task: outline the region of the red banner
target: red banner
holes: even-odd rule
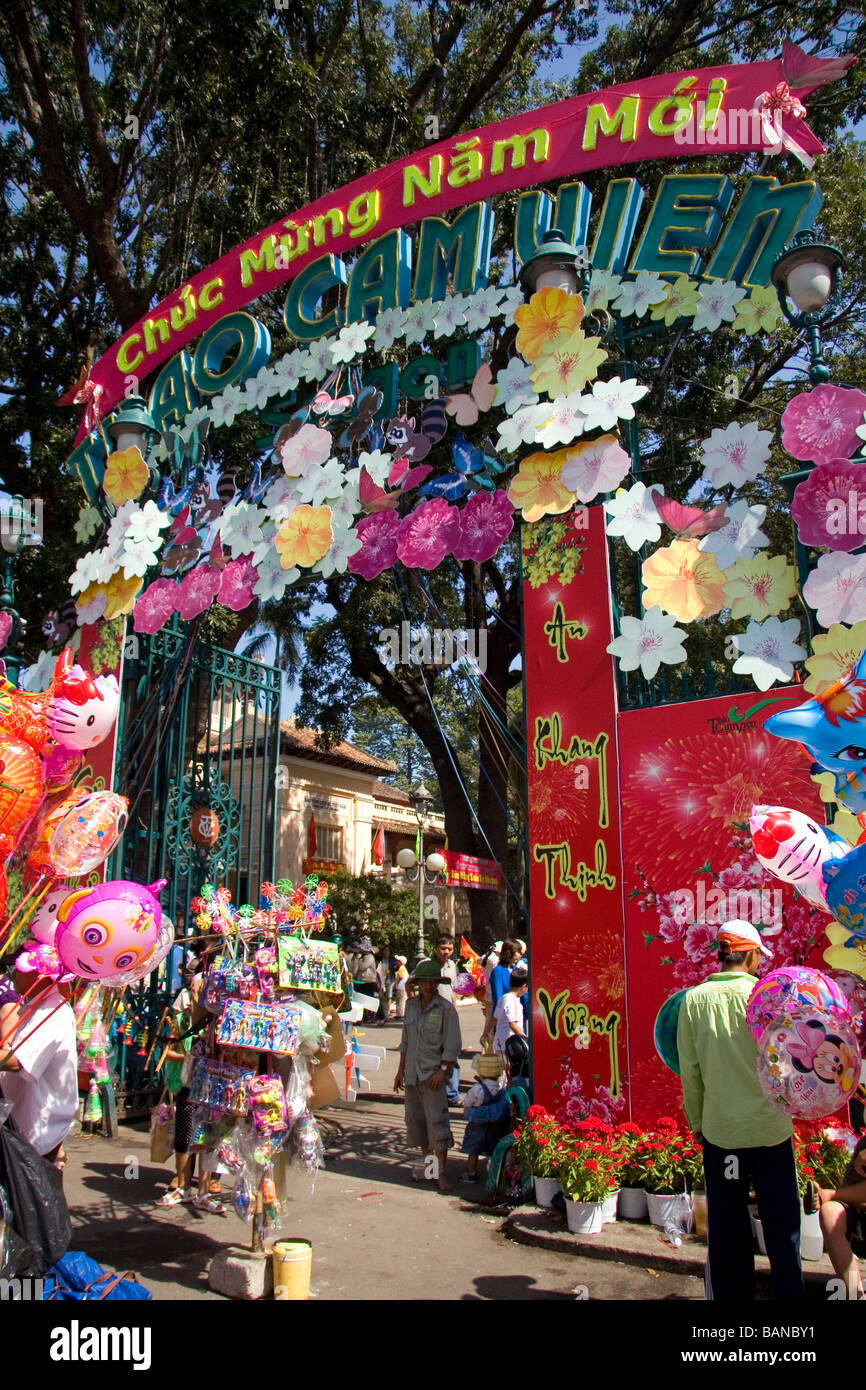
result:
[[[450,851],[442,851],[446,862],[446,886],[502,891],[503,882],[501,865],[496,861],[471,856]]]

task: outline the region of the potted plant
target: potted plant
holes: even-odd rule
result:
[[[700,1152],[697,1145],[690,1138],[680,1134],[676,1122],[668,1117],[661,1117],[655,1128],[636,1144],[636,1158],[643,1172],[650,1220],[653,1225],[663,1228],[672,1223],[688,1230],[691,1224],[691,1200],[688,1183],[689,1174],[695,1170],[689,1166]]]
[[[550,1206],[560,1187],[557,1177],[557,1165],[563,1151],[564,1137],[562,1127],[540,1104],[529,1107],[520,1131],[516,1146],[523,1167],[533,1175],[536,1201],[542,1207]]]
[[[619,1155],[619,1177],[620,1187],[617,1213],[620,1220],[640,1220],[647,1216],[647,1203],[643,1168],[636,1158],[636,1147],[643,1134],[640,1128],[632,1122],[625,1122],[616,1126],[614,1132],[614,1143]]]
[[[599,1233],[603,1227],[605,1201],[616,1192],[615,1161],[604,1144],[590,1140],[576,1139],[561,1155],[559,1167],[559,1182],[565,1198],[568,1229],[576,1234],[590,1235]]]
[[[795,1148],[799,1188],[802,1196],[810,1180],[823,1188],[836,1189],[844,1185],[846,1171],[856,1139],[852,1131],[823,1122],[813,1124],[798,1122],[795,1127]],[[823,1252],[823,1235],[818,1211],[808,1215],[804,1212],[801,1216],[801,1255],[804,1260],[816,1261],[821,1259]]]

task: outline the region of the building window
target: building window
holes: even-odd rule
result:
[[[342,828],[338,827],[316,824],[316,858],[343,864]]]

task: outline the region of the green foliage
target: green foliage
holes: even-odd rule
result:
[[[418,893],[410,889],[394,887],[380,875],[369,873],[356,876],[345,872],[339,872],[329,878],[329,925],[342,936],[343,950],[347,949],[357,935],[368,934],[377,952],[386,944],[395,952],[410,955],[417,940],[418,915]]]

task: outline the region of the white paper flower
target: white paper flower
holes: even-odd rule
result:
[[[282,443],[279,449],[279,456],[284,470],[289,477],[306,476],[309,471],[322,464],[330,457],[333,443],[330,431],[310,423],[305,423],[296,433]]]
[[[106,585],[110,580],[122,567],[124,563],[125,544],[114,547],[106,546],[96,553],[96,566],[94,571],[96,582]]]
[[[792,618],[783,622],[773,615],[762,622],[751,621],[745,633],[732,636],[733,643],[742,654],[734,664],[733,669],[736,674],[751,675],[758,689],[767,690],[777,681],[789,681],[793,675],[793,663],[805,659],[806,651],[796,640],[800,630],[799,618]]]
[[[277,388],[272,371],[269,366],[263,366],[255,376],[249,378],[244,382],[243,389],[246,408],[259,410],[263,408],[272,395],[276,393]]]
[[[732,322],[736,316],[736,304],[745,297],[747,291],[733,281],[707,282],[700,286],[698,306],[693,321],[694,330],[715,330],[724,322]]]
[[[301,572],[299,568],[283,569],[277,549],[271,544],[267,557],[255,563],[258,577],[252,591],[264,602],[282,600],[287,588],[300,578]]]
[[[762,431],[754,421],[743,426],[733,423],[722,429],[714,429],[709,438],[703,441],[701,459],[704,477],[717,488],[729,484],[739,487],[758,478],[770,453],[772,435],[771,431]]]
[[[92,506],[85,506],[80,509],[74,529],[75,539],[82,544],[86,543],[100,528],[102,524],[102,519],[98,510]]]
[[[306,350],[296,349],[284,355],[274,366],[273,371],[274,381],[277,393],[281,394],[296,390],[300,382],[307,355]]]
[[[816,566],[804,585],[803,594],[806,601],[816,612],[819,624],[826,629],[838,622],[851,625],[866,617],[866,555],[852,557],[845,553],[835,552],[821,555]]]
[[[594,269],[591,275],[589,290],[585,297],[585,310],[588,315],[600,311],[609,309],[612,303],[620,293],[623,284],[622,279],[619,275],[611,271]]]
[[[648,393],[650,387],[638,383],[634,377],[623,381],[617,376],[606,382],[598,380],[592,384],[592,392],[583,398],[582,409],[585,419],[585,432],[597,429],[608,430],[615,427],[617,419],[634,419],[634,402],[639,400]]]
[[[245,500],[227,507],[219,521],[217,529],[223,546],[236,556],[249,555],[262,540],[262,528],[268,518],[268,509],[255,507]]]
[[[533,370],[533,365],[515,356],[497,374],[494,404],[503,405],[509,414],[514,414],[521,406],[537,404],[539,398],[530,381],[530,375]]]
[[[497,287],[488,287],[479,290],[469,297],[464,318],[466,330],[471,334],[480,333],[488,326],[490,319],[498,315],[501,292]]]
[[[211,414],[209,407],[203,405],[195,408],[186,415],[182,428],[178,431],[182,442],[188,443],[203,422],[209,419]]]
[[[468,305],[468,297],[458,293],[447,297],[442,301],[435,320],[434,338],[451,337],[464,323],[466,309]]]
[[[380,487],[385,486],[394,461],[393,456],[379,449],[359,452],[358,461],[359,468],[365,468],[373,482]]]
[[[515,453],[523,444],[534,444],[536,431],[550,415],[550,405],[538,404],[519,409],[514,415],[498,424],[498,433],[497,448],[508,453]]]
[[[623,538],[631,550],[638,551],[643,545],[657,542],[661,536],[661,525],[654,501],[654,494],[663,495],[664,489],[659,484],[649,488],[642,482],[636,482],[630,489],[618,491],[614,498],[604,504],[609,520],[606,526],[607,536]]]
[[[642,269],[633,281],[623,281],[618,295],[613,302],[614,309],[621,318],[645,315],[649,307],[660,302],[665,296],[668,284],[658,276]]]
[[[607,652],[617,657],[622,671],[633,671],[639,667],[645,679],[652,679],[657,673],[661,663],[678,664],[686,660],[686,651],[682,644],[686,634],[676,626],[676,620],[670,615],[666,614],[657,606],[650,607],[642,618],[624,617],[621,622],[621,635],[607,646]]]
[[[124,503],[118,508],[109,525],[106,539],[108,547],[115,550],[119,553],[127,537],[129,524],[133,516],[138,510],[137,504],[132,499]]]
[[[613,491],[627,475],[631,466],[630,456],[619,444],[614,436],[607,434],[589,442],[580,442],[567,452],[561,475],[562,486],[574,492],[581,503],[590,503],[601,493]]]
[[[20,671],[18,681],[20,688],[32,693],[39,693],[47,690],[51,684],[58,655],[54,652],[42,650],[36,662]]]
[[[93,583],[99,582],[98,575],[99,552],[89,552],[78,559],[75,569],[69,579],[72,596],[83,592]]]
[[[211,402],[210,412],[215,428],[229,427],[234,423],[236,416],[247,409],[247,403],[244,398],[242,390],[236,386],[229,386]]]
[[[442,301],[424,300],[415,302],[407,312],[404,336],[407,345],[421,344],[427,336],[434,331],[437,316],[442,306]]]
[[[374,342],[376,349],[385,350],[393,346],[394,342],[402,336],[408,310],[399,306],[394,308],[383,310],[377,316],[375,323],[375,331]]]
[[[332,516],[332,530],[338,528],[345,529],[351,527],[362,510],[359,499],[358,490],[360,475],[358,470],[354,470],[346,475],[346,484],[338,498],[329,499]]]
[[[739,558],[752,558],[758,550],[768,546],[769,540],[760,528],[766,516],[767,507],[763,505],[750,506],[746,500],[740,500],[727,508],[727,523],[724,528],[702,538],[699,542],[699,549],[714,554],[719,568],[724,571],[731,567]]]
[[[316,507],[321,506],[331,497],[337,497],[341,494],[346,478],[345,470],[338,459],[332,458],[323,466],[312,469],[302,477],[296,490],[302,502]]]
[[[349,323],[339,331],[336,340],[330,341],[330,350],[332,363],[337,364],[341,363],[348,364],[365,352],[368,340],[375,332],[375,326],[365,321]]]
[[[517,308],[526,302],[522,289],[518,286],[510,286],[500,290],[499,311],[507,320],[511,320]]]
[[[324,338],[313,343],[307,351],[302,367],[302,375],[304,380],[309,383],[315,383],[327,377],[333,369],[333,363],[331,357],[331,349],[332,339]]]
[[[98,590],[96,594],[89,602],[82,604],[79,599],[76,605],[76,623],[80,627],[98,622],[104,615],[108,599],[108,592],[103,588]]]
[[[301,481],[299,477],[278,477],[268,490],[263,499],[263,505],[269,516],[278,523],[286,520],[289,514],[301,501],[295,492]]]
[[[325,578],[329,578],[335,573],[343,573],[347,570],[349,558],[362,548],[363,542],[357,532],[349,527],[336,526],[332,515],[332,525],[333,541],[330,549],[313,568],[313,572],[320,574]]]
[[[159,544],[144,539],[137,541],[127,540],[123,547],[122,558],[122,566],[124,577],[128,579],[135,577],[143,577],[147,571],[156,561]]]
[[[579,390],[566,395],[556,397],[549,407],[544,407],[549,417],[536,429],[535,441],[546,448],[552,448],[559,444],[567,444],[583,433],[586,422],[582,407],[583,398]]]

